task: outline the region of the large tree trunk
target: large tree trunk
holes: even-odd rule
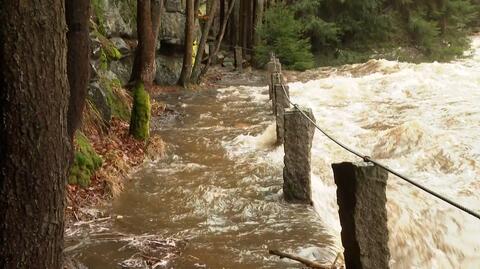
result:
[[[201,39],[198,48],[197,54],[195,60],[194,66],[192,72],[192,80],[194,83],[198,83],[200,77],[201,65],[202,60],[206,44],[208,37],[216,12],[216,10],[218,6],[219,0],[212,0],[212,1],[208,14],[208,19],[206,23],[204,30],[203,28]]]
[[[0,49],[0,213],[2,220],[0,224],[0,268],[24,268],[57,269],[61,268],[63,243],[66,178],[70,146],[67,129],[67,116],[69,93],[69,87],[67,79],[67,50],[65,8],[63,0],[43,0],[31,1],[3,0],[0,12],[0,38],[2,42]]]
[[[70,95],[68,111],[68,133],[72,143],[75,131],[80,127],[85,101],[90,74],[90,64],[89,60],[90,52],[89,41],[90,43],[89,34],[90,0],[65,0],[66,16],[66,20],[68,28],[67,39],[68,44],[67,63],[67,70],[70,89]]]
[[[155,77],[156,68],[155,61],[156,42],[155,37],[155,32],[153,28],[154,24],[152,20],[151,0],[137,0],[137,27],[138,43],[135,54],[135,58],[131,76],[130,82],[135,82],[142,81],[147,87],[151,85]]]
[[[163,9],[164,4],[164,0],[152,0],[151,5],[151,18],[153,31],[155,46],[156,47],[158,40],[160,27],[161,25],[161,17]]]
[[[255,17],[254,41],[254,45],[257,45],[259,41],[259,38],[257,32],[258,26],[259,28],[262,24],[263,22],[264,4],[265,6],[264,0],[257,0],[256,4]]]
[[[181,86],[186,87],[189,82],[191,74],[192,68],[192,64],[193,60],[192,58],[194,37],[195,23],[195,13],[196,11],[194,6],[194,0],[187,0],[186,5],[186,17],[185,34],[184,55],[182,68],[180,76],[178,83]]]
[[[132,136],[140,140],[145,140],[149,138],[149,126],[151,111],[148,89],[153,83],[155,77],[156,67],[155,63],[156,49],[156,35],[158,30],[152,27],[159,27],[160,14],[152,16],[152,7],[151,2],[156,0],[137,0],[137,25],[138,45],[136,51],[133,71],[131,80],[136,82],[134,93],[129,132]]]
[[[242,43],[240,42],[241,38],[241,24],[240,15],[241,5],[241,1],[237,1],[234,6],[233,18],[232,29],[233,36],[232,37],[233,42],[233,46],[238,46]]]
[[[208,60],[206,64],[202,70],[201,75],[202,76],[206,74],[211,64],[211,63],[218,53],[220,49],[221,45],[225,32],[229,18],[233,10],[236,0],[231,0],[230,4],[228,5],[230,6],[228,12],[224,17],[221,28],[220,33],[216,42],[215,48],[213,52],[210,52],[210,54]]]

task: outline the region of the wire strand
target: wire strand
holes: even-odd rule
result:
[[[413,185],[422,190],[453,206],[466,213],[480,220],[480,214],[438,193],[430,189],[419,183],[400,173],[377,161],[368,156],[361,153],[349,147],[343,143],[339,141],[320,128],[317,123],[308,116],[297,104],[293,103],[286,91],[285,85],[281,82],[283,93],[290,104],[296,109],[309,121],[324,135],[339,146],[351,153],[361,158],[366,162],[370,162]]]

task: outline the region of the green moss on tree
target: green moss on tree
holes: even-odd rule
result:
[[[87,137],[79,131],[75,137],[76,150],[74,156],[74,161],[70,169],[70,172],[68,180],[69,184],[77,184],[83,187],[87,187],[90,183],[91,177],[97,169],[101,167],[102,163],[102,159],[98,155],[92,147]]]
[[[130,134],[137,139],[141,140],[145,140],[149,138],[151,109],[150,98],[148,92],[144,89],[144,84],[139,82],[134,89],[133,104],[131,115],[130,126]]]

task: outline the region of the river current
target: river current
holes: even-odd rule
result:
[[[108,217],[95,222],[80,223],[67,231],[67,250],[91,268],[301,268],[301,265],[267,255],[269,249],[277,249],[325,262],[332,262],[338,253],[342,252],[336,195],[330,163],[359,160],[330,141],[319,132],[315,133],[312,151],[312,186],[314,207],[287,204],[282,199],[283,148],[274,146],[275,129],[266,87],[233,86],[222,89],[196,93],[166,94],[158,98],[174,107],[179,113],[162,119],[158,132],[168,145],[168,159],[147,163],[134,175],[125,192],[109,206],[101,209]],[[454,62],[414,64],[374,59],[366,63],[322,70],[314,81],[289,83],[293,102],[312,108],[318,124],[334,137],[363,153],[383,162],[392,168],[480,213],[480,36],[473,38],[473,48],[466,59]],[[387,187],[387,205],[392,268],[480,268],[480,221],[419,190],[394,176],[389,176]],[[149,247],[168,237],[166,251],[148,267],[145,261]]]

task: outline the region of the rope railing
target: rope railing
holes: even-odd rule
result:
[[[439,199],[472,216],[480,220],[480,214],[434,191],[423,185],[400,173],[392,169],[367,155],[361,153],[355,150],[341,142],[336,139],[325,131],[301,109],[297,104],[293,103],[286,91],[285,85],[281,82],[283,93],[290,104],[297,110],[310,122],[325,136],[333,142],[342,148],[351,153],[363,159],[363,161],[372,163],[379,167],[400,178],[420,189]],[[277,58],[274,55],[271,56],[275,59]],[[277,68],[275,64],[275,71],[277,71]]]

